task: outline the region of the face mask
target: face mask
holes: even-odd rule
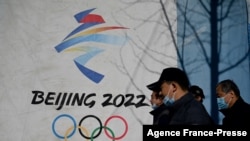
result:
[[[163,102],[166,106],[170,106],[174,103],[174,99],[175,93],[174,93],[172,98],[169,98],[170,90],[172,89],[169,89],[167,96],[164,97]]]
[[[158,108],[158,107],[160,107],[155,104],[154,104],[151,106],[154,110]]]
[[[227,103],[226,104],[225,97],[226,96],[219,98],[217,98],[218,109],[220,110],[223,109],[227,109],[229,106],[229,102],[230,104],[231,98],[230,101]]]

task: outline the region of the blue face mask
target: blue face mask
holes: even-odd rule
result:
[[[152,106],[152,110],[153,108],[154,110],[158,108],[160,106],[155,105],[157,104],[152,104],[151,108]]]
[[[230,100],[227,104],[225,100],[225,95],[224,97],[217,98],[218,109],[220,110],[223,109],[227,109],[229,107],[229,103],[231,100],[230,98]]]
[[[172,97],[171,99],[167,96],[165,96],[163,100],[163,102],[166,106],[170,106],[174,103],[174,99]]]
[[[174,99],[175,93],[174,93],[172,98],[169,98],[170,89],[169,88],[168,94],[164,97],[163,102],[166,106],[170,106],[174,103]]]

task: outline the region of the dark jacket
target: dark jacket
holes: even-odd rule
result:
[[[211,117],[201,103],[194,99],[193,95],[190,93],[188,93],[173,103],[171,111],[172,119],[171,117],[169,125],[214,125],[211,120]]]
[[[164,105],[166,104],[163,104],[156,109],[150,112],[151,115],[153,115],[153,125],[168,125],[169,121],[169,109]]]
[[[222,119],[222,124],[228,126],[241,126],[250,127],[250,105],[244,101],[240,96],[239,98],[231,108],[220,110],[221,112],[224,116],[223,121]]]

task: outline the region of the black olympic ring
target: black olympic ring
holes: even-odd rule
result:
[[[85,138],[86,139],[91,139],[91,141],[96,138],[100,135],[103,128],[104,128],[105,133],[107,136],[109,138],[113,140],[118,140],[122,138],[127,134],[128,130],[128,125],[126,120],[122,117],[117,115],[114,115],[110,116],[105,122],[103,127],[101,120],[96,116],[94,115],[88,115],[82,118],[79,123],[77,127],[76,125],[76,122],[74,118],[71,116],[67,114],[62,114],[55,118],[53,122],[52,127],[53,132],[55,135],[56,136],[61,139],[66,139],[71,137],[75,133],[76,129],[77,128],[81,136]],[[56,131],[55,128],[55,124],[58,119],[62,117],[66,117],[70,118],[73,122],[73,127],[69,128],[66,132],[64,136],[59,135]],[[115,137],[114,133],[111,129],[107,127],[108,122],[114,118],[118,118],[122,120],[124,122],[125,126],[125,131],[121,136],[117,137]],[[94,118],[98,121],[100,126],[93,130],[90,137],[88,134],[87,130],[83,127],[81,126],[82,122],[87,118]],[[82,133],[82,130],[84,130],[87,135],[87,136]],[[98,129],[99,131],[94,137],[94,135]],[[107,129],[112,135],[112,137],[109,133],[108,135]],[[69,135],[69,133],[73,128],[73,130]]]
[[[81,126],[81,124],[83,121],[85,119],[89,117],[92,117],[96,119],[99,123],[100,127],[102,127],[102,125],[101,120],[97,117],[93,115],[88,115],[84,117],[83,117],[79,123],[79,126]],[[81,130],[82,129],[79,129],[79,133],[85,138],[87,139],[91,139],[91,137],[88,137],[83,134]],[[100,135],[101,134],[101,130],[100,129],[96,136],[93,137],[94,139]]]

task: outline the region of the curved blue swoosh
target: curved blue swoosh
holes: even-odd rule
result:
[[[95,82],[96,83],[98,83],[103,79],[104,75],[90,69],[84,66],[91,58],[104,51],[103,49],[96,48],[92,48],[92,50],[83,55],[80,56],[74,59],[74,61],[79,70],[87,77],[91,80]]]
[[[92,35],[82,36],[81,36],[70,39],[63,42],[56,46],[55,49],[58,51],[56,52],[60,52],[68,48],[73,45],[83,42],[86,42],[91,41],[105,43],[109,44],[120,45],[120,46],[124,44],[126,42],[126,38],[124,37],[117,36],[111,35],[95,34]]]

